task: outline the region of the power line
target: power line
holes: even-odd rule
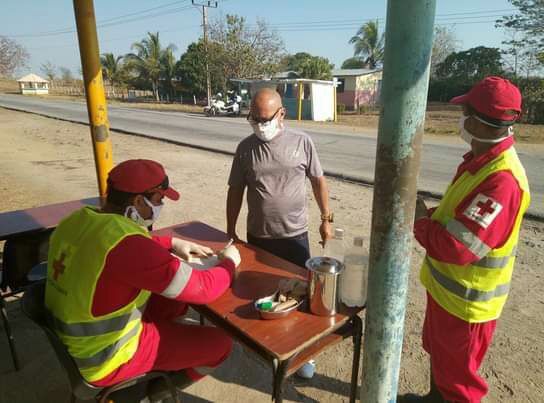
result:
[[[175,13],[193,8],[189,5],[173,8],[154,13],[149,13],[152,11],[172,6],[173,5],[186,2],[189,0],[180,0],[140,11],[126,14],[99,21],[97,23],[97,27],[101,28],[113,26],[156,17],[168,14]],[[62,35],[76,32],[76,28],[74,26],[56,30],[30,34],[23,34],[5,35],[5,36],[14,38],[53,36]]]

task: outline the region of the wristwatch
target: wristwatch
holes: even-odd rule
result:
[[[331,212],[327,213],[329,214],[321,214],[321,221],[325,221],[331,223],[335,222],[334,221],[334,214]]]

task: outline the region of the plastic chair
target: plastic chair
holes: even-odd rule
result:
[[[89,400],[93,399],[100,402],[108,402],[111,394],[115,392],[120,391],[135,385],[156,378],[161,378],[166,382],[171,396],[176,403],[180,402],[175,388],[167,372],[158,371],[145,374],[138,376],[108,387],[98,387],[90,384],[82,377],[76,364],[63,343],[53,330],[47,326],[46,312],[44,304],[45,290],[45,282],[40,282],[29,286],[23,296],[21,302],[23,312],[44,331],[58,358],[69,378],[72,392],[71,401],[75,402],[76,398],[82,400]]]

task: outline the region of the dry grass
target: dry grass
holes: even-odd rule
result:
[[[426,134],[449,136],[457,136],[459,131],[458,126],[458,121],[461,114],[460,109],[446,105],[444,110],[440,110],[436,105],[429,107],[426,113],[425,130]],[[379,116],[379,112],[369,112],[361,115],[356,114],[344,115],[338,116],[338,124],[346,126],[355,126],[374,129],[378,127]],[[517,124],[515,127],[516,141],[524,143],[544,143],[544,125]]]
[[[15,80],[11,79],[0,78],[0,93],[7,93],[18,92],[19,88],[18,84]]]

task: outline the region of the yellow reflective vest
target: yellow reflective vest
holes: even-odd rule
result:
[[[426,255],[420,273],[420,280],[435,301],[449,313],[471,323],[483,322],[498,319],[508,296],[522,219],[530,203],[530,195],[528,182],[525,171],[514,148],[510,147],[484,166],[474,175],[466,171],[449,186],[440,204],[430,218],[439,222],[458,240],[481,260],[465,266],[443,262]],[[522,191],[521,205],[509,237],[503,246],[493,249],[489,247],[454,217],[456,208],[473,190],[489,176],[500,171],[510,171],[517,181]]]
[[[83,377],[89,382],[97,381],[131,359],[137,348],[140,334],[142,330],[141,316],[150,295],[150,291],[142,290],[133,301],[114,312],[101,316],[94,316],[91,311],[97,282],[104,267],[107,255],[124,238],[131,235],[139,235],[150,237],[149,233],[131,220],[120,215],[101,213],[90,207],[84,207],[64,219],[52,234],[50,241],[45,301],[49,324],[61,339],[74,359]]]

